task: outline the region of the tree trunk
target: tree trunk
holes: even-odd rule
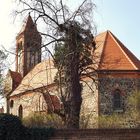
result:
[[[67,100],[66,100],[68,104],[67,103],[66,120],[66,124],[67,128],[79,128],[79,124],[80,112],[82,100],[81,93],[81,88],[79,72],[79,58],[80,54],[79,51],[79,47],[76,42],[77,40],[75,35],[71,34],[70,39],[69,39],[67,47],[68,47],[68,52],[69,52],[67,56],[65,62],[66,60],[65,73],[65,78],[66,88]]]

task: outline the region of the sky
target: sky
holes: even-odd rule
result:
[[[101,32],[105,30],[110,30],[122,43],[140,59],[140,18],[140,1],[138,0],[132,1],[134,0],[96,0],[98,1],[97,6],[97,13],[95,19],[96,21],[97,19],[97,29],[100,33]]]
[[[140,59],[140,34],[139,36],[140,30],[140,15],[139,17],[140,10],[139,5],[140,7],[140,1],[138,0],[133,1],[131,0],[93,0],[96,5],[95,11],[94,13],[94,17],[93,17],[96,24],[97,29],[97,33],[103,32],[107,30],[110,30],[122,43]],[[14,22],[14,18],[12,15],[12,11],[15,6],[14,0],[2,0],[0,6],[0,47],[3,46],[7,49],[13,48],[15,45],[15,38],[18,32],[20,31],[22,24],[23,21],[15,20]],[[66,2],[68,2],[70,7],[75,7],[79,5],[83,0],[66,0]]]

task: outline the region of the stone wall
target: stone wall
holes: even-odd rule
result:
[[[100,113],[107,114],[111,114],[113,111],[113,91],[117,89],[119,89],[121,92],[122,102],[124,111],[125,110],[127,110],[127,102],[128,96],[129,96],[135,92],[137,92],[138,83],[139,83],[138,79],[134,78],[100,78],[99,81],[99,107]]]
[[[95,84],[96,83],[91,80],[87,80],[89,81],[86,81],[86,83],[82,83],[83,87],[82,96],[82,102],[80,116],[80,128],[97,128],[98,126],[97,120],[98,116],[98,90]]]
[[[84,129],[80,130],[57,130],[55,131],[53,136],[48,139],[51,140],[140,140],[140,129]]]

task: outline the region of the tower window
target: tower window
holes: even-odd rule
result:
[[[18,51],[21,51],[23,48],[22,41],[18,43]]]
[[[17,49],[18,53],[17,51],[18,55],[18,61],[17,59],[18,65],[17,64],[18,67],[18,72],[22,73],[23,69],[23,49],[22,42],[21,40],[18,44],[18,51]]]
[[[116,89],[113,94],[113,110],[121,110],[122,108],[122,102],[121,91],[118,89]]]
[[[12,108],[14,105],[14,101],[12,99],[10,102],[10,107]]]

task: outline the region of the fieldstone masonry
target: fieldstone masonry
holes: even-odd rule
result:
[[[99,88],[98,86],[99,94],[99,109],[101,114],[109,114],[113,113],[113,105],[112,107],[113,103],[112,104],[113,100],[113,91],[117,89],[119,89],[121,91],[122,101],[123,111],[127,110],[127,101],[129,100],[127,100],[129,96],[135,92],[138,92],[139,88],[138,83],[140,83],[140,80],[136,78],[100,78],[99,81]]]

